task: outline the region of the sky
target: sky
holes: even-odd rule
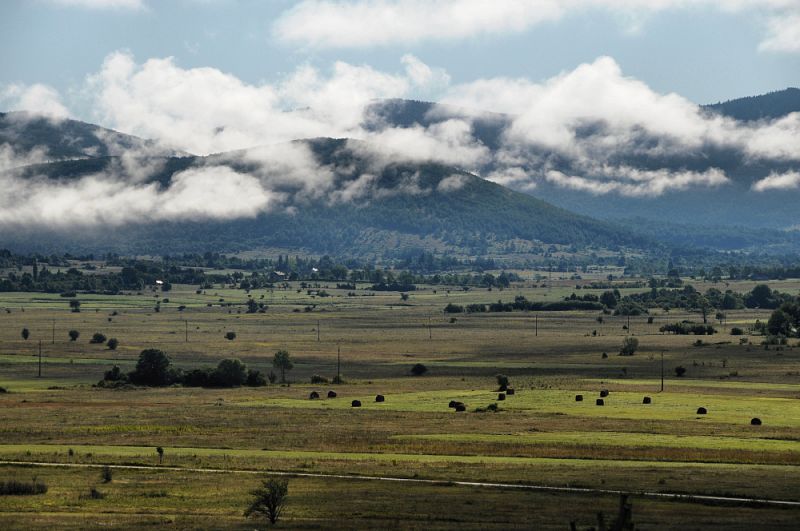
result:
[[[4,0],[0,5],[0,82],[22,84],[44,83],[63,94],[79,90],[86,77],[97,71],[107,55],[123,49],[139,60],[172,57],[181,68],[214,67],[249,83],[276,82],[304,64],[327,70],[338,60],[389,72],[401,71],[401,57],[410,53],[427,64],[445,70],[455,84],[498,75],[540,81],[602,56],[614,57],[624,72],[663,93],[676,92],[700,105],[800,85],[800,0],[674,0],[480,1],[354,0],[348,1],[158,0]],[[436,91],[418,96],[437,97]]]
[[[297,195],[342,203],[388,192],[375,189],[376,177],[387,160],[434,161],[454,166],[515,189],[533,193],[542,182],[595,195],[657,196],[669,192],[729,185],[727,174],[713,165],[691,171],[656,165],[669,157],[702,156],[708,149],[737,151],[749,165],[775,164],[784,169],[755,182],[751,191],[800,188],[800,112],[769,121],[743,123],[704,112],[698,105],[800,85],[800,0],[169,0],[4,0],[0,7],[0,110],[25,110],[55,121],[71,117],[156,141],[158,150],[176,150],[200,155],[247,150],[234,156],[260,168],[252,174],[237,174],[229,158],[175,175],[168,190],[146,182],[155,173],[150,148],[122,151],[111,136],[101,139],[120,159],[112,171],[66,185],[39,180],[33,185],[2,173],[4,169],[51,160],[45,148],[22,153],[9,144],[0,144],[0,225],[17,220],[57,224],[67,220],[118,224],[145,216],[179,219],[240,217],[290,205]],[[367,141],[373,167],[341,188],[332,168],[319,167],[307,149],[285,146],[294,139],[325,136]],[[364,126],[372,101],[390,98],[409,98],[443,102],[467,111],[439,116],[428,125],[408,128],[387,124],[372,129]],[[473,122],[485,110],[509,116],[498,147],[491,150],[474,135]],[[409,194],[426,193],[412,179],[403,186]],[[631,166],[626,160],[650,160],[649,166]],[[444,188],[457,190],[460,180],[453,179]]]

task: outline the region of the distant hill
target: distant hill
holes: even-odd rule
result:
[[[657,197],[628,197],[614,193],[594,195],[586,191],[564,188],[541,179],[529,193],[550,203],[575,212],[596,218],[614,220],[638,218],[655,222],[677,219],[688,225],[723,227],[729,225],[781,229],[796,225],[796,204],[800,197],[800,191],[790,190],[756,192],[750,189],[755,182],[771,174],[800,170],[794,161],[753,161],[742,151],[707,146],[703,149],[670,156],[645,157],[632,153],[620,153],[612,160],[616,164],[645,170],[700,171],[715,167],[725,172],[731,182],[718,188],[695,188],[684,191],[671,191]],[[499,146],[502,135],[514,118],[508,115],[477,112],[440,104],[407,100],[384,100],[372,104],[364,125],[377,130],[391,126],[397,127],[428,126],[453,117],[473,118],[472,133],[478,141],[493,149]],[[800,89],[790,88],[782,91],[705,106],[706,111],[725,114],[739,120],[778,118],[800,110]],[[549,167],[567,174],[580,174],[580,169],[573,169],[569,160],[543,149],[529,148],[528,157],[548,160]],[[733,229],[727,242],[742,241]],[[480,168],[482,174],[489,174],[493,167]],[[589,126],[583,134],[593,134]]]
[[[742,121],[754,121],[764,119],[772,119],[779,118],[794,112],[800,112],[800,88],[788,88],[780,91],[776,91],[761,95],[739,98],[715,104],[705,105],[705,109]]]
[[[63,232],[31,234],[0,234],[0,245],[35,250],[56,246],[103,251],[156,254],[181,252],[230,251],[264,248],[304,249],[310,252],[357,256],[388,256],[414,248],[468,255],[496,253],[513,244],[522,248],[553,244],[605,247],[654,245],[646,236],[635,236],[618,226],[569,212],[526,194],[514,191],[454,168],[438,164],[391,163],[384,168],[373,184],[382,192],[366,199],[343,203],[330,203],[327,198],[295,202],[293,214],[284,211],[261,214],[257,218],[219,221],[141,223],[116,229],[110,234],[105,230],[81,230],[80,236]],[[310,146],[319,164],[335,168],[340,187],[359,177],[363,170],[360,155],[347,148],[347,141],[338,139],[317,139],[303,142]],[[67,180],[102,171],[114,163],[114,157],[65,161],[25,168],[21,175]],[[151,179],[167,186],[173,173],[195,166],[219,164],[226,157],[216,155],[208,157],[173,157],[164,160],[164,169]],[[419,192],[403,194],[399,188],[412,177]],[[444,189],[442,180],[458,178],[458,188]],[[248,171],[246,164],[232,164],[238,172]]]
[[[120,154],[126,150],[156,149],[156,144],[152,141],[121,133],[92,124],[70,119],[56,120],[23,112],[0,113],[0,145],[7,144],[12,145],[17,153],[26,153],[37,148],[44,149],[48,160],[106,157]]]

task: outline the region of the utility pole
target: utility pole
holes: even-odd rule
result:
[[[535,316],[535,337],[538,337],[538,313],[536,313]]]
[[[185,320],[185,342],[188,343],[188,320]]]
[[[320,320],[317,320],[317,342],[320,342]]]
[[[429,340],[432,340],[432,334],[431,321],[431,317],[429,313],[428,318],[428,324],[429,336]]]
[[[38,345],[38,377],[41,378],[42,376],[42,344],[41,340],[39,340]]]
[[[660,392],[664,392],[664,353],[662,350],[661,355],[661,387]]]
[[[337,383],[341,383],[340,356],[340,345],[337,344]]]
[[[55,319],[53,319],[52,326],[52,344],[56,343],[55,342]]]
[[[630,315],[628,315],[627,318],[627,331],[629,335],[631,333],[630,326]]]

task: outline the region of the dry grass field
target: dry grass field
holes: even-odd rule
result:
[[[504,528],[567,529],[573,519],[581,529],[595,525],[598,510],[614,516],[619,491],[631,492],[637,529],[793,529],[800,518],[800,507],[722,500],[660,499],[657,493],[800,501],[800,351],[795,340],[785,347],[764,349],[758,336],[730,336],[730,328],[769,318],[768,311],[731,311],[716,335],[702,337],[659,334],[661,324],[700,317],[675,311],[631,318],[608,316],[599,324],[596,312],[532,312],[443,315],[444,305],[513,300],[517,294],[532,300],[558,300],[574,292],[575,282],[563,278],[541,288],[530,284],[499,290],[423,287],[402,301],[399,293],[374,293],[360,285],[353,296],[325,281],[318,287],[330,295],[320,297],[294,283],[288,289],[254,290],[248,295],[270,307],[265,313],[245,313],[246,292],[219,287],[197,294],[193,286],[175,286],[171,292],[111,296],[80,295],[81,312],[71,314],[66,298],[40,293],[0,293],[0,385],[9,391],[0,396],[0,479],[41,480],[50,487],[46,495],[0,497],[0,529],[142,527],[165,524],[178,529],[254,528],[242,515],[261,472],[308,474],[290,478],[290,502],[278,526],[317,528]],[[130,371],[143,348],[162,348],[181,369],[215,365],[223,358],[236,357],[266,374],[277,349],[288,349],[295,363],[287,385],[235,389],[169,388],[104,389],[93,387],[114,364]],[[459,481],[590,489],[586,492],[527,490],[507,487],[463,485]],[[344,384],[309,384],[311,375],[335,377],[338,348]],[[516,393],[498,402],[497,373],[508,375]],[[639,339],[639,351],[630,358],[616,355],[627,334]],[[120,340],[117,350],[88,343],[95,331]],[[800,281],[771,282],[773,288],[797,294]],[[115,464],[113,481],[103,484],[98,466]],[[399,482],[340,477],[353,475],[433,481]],[[424,363],[429,372],[416,378],[408,372],[414,363]],[[464,401],[468,411],[458,414],[447,406],[450,400]],[[594,405],[601,389],[609,390],[604,406]],[[91,487],[106,495],[102,500],[88,497]],[[742,282],[728,287],[744,292],[753,286]],[[725,284],[697,283],[700,291]],[[675,366],[686,367],[686,376],[675,377]],[[69,341],[68,330],[80,331],[77,341]],[[40,340],[42,351],[42,378],[38,377]],[[666,377],[661,391],[662,353]],[[308,400],[313,390],[323,399]]]

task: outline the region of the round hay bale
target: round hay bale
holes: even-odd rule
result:
[[[503,392],[507,391],[507,385],[500,385],[498,390],[499,392]]]
[[[651,404],[651,397],[647,396],[645,396],[642,403],[645,404]]]
[[[455,408],[456,406],[459,402],[452,400],[451,400],[448,405],[449,408]]]
[[[506,395],[515,395],[515,391],[514,388],[509,387],[506,391]]]
[[[580,394],[575,396],[575,401],[578,402],[582,402],[584,397]]]
[[[351,403],[351,407],[361,407],[361,405],[362,405],[360,400],[353,400]]]
[[[609,391],[606,389],[604,389],[600,391],[600,397],[606,397],[609,395]]]
[[[462,403],[458,403],[455,407],[455,411],[458,412],[465,412],[466,410],[466,406]]]
[[[385,401],[385,397],[383,395],[378,394],[375,398],[375,402],[383,402]]]
[[[752,418],[750,422],[751,425],[758,426],[762,425],[762,422],[760,418]]]
[[[700,415],[704,415],[707,414],[707,409],[704,407],[699,407],[697,410],[696,414]]]
[[[596,400],[596,405],[599,406],[604,406],[604,399],[600,398],[599,398],[597,399]]]
[[[335,398],[337,397],[337,393],[336,392],[331,390],[331,391],[328,392],[327,395],[328,398]]]
[[[316,391],[312,391],[309,396],[309,399],[313,400],[318,399],[320,398],[319,393]]]
[[[502,401],[506,399],[506,395],[503,393],[499,393],[498,396],[497,400],[500,401]]]

